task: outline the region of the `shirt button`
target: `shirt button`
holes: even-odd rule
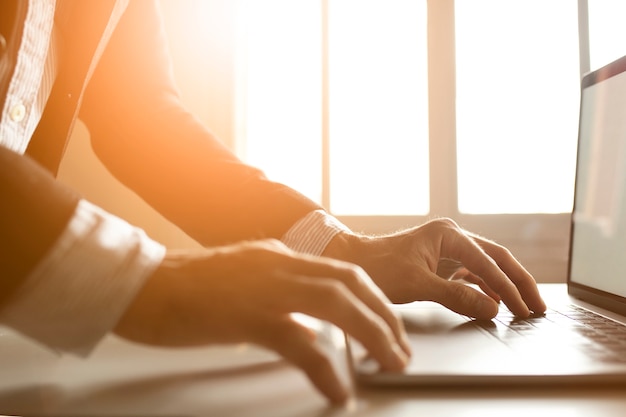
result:
[[[20,103],[12,107],[9,114],[10,118],[13,122],[21,122],[24,118],[26,114],[26,109],[24,105]]]

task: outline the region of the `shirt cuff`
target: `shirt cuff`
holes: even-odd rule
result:
[[[297,221],[285,234],[281,239],[284,244],[293,250],[299,252],[317,256],[321,255],[328,244],[337,234],[342,232],[351,233],[350,229],[334,217],[322,210],[316,210],[309,213],[304,217]]]
[[[106,212],[85,200],[81,200],[67,227],[45,257],[37,265],[0,314],[0,321],[29,337],[56,351],[71,353],[80,356],[87,356],[107,333],[113,329],[148,277],[161,262],[165,254],[165,247],[148,238],[144,231]]]

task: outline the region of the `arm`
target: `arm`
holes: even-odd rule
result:
[[[401,322],[388,307],[389,301],[360,268],[344,262],[294,253],[275,240],[258,240],[193,251],[185,251],[169,254],[124,315],[115,330],[119,335],[138,342],[161,346],[186,346],[213,343],[230,343],[251,342],[273,350],[303,370],[315,386],[331,400],[342,403],[348,396],[336,373],[331,361],[315,342],[315,333],[295,321],[290,313],[300,312],[335,324],[362,343],[385,370],[398,371],[406,365],[410,349]]]
[[[113,326],[121,336],[141,342],[166,346],[184,346],[216,342],[250,341],[274,349],[305,371],[322,392],[338,402],[346,397],[329,360],[315,345],[313,335],[290,319],[290,312],[301,311],[334,322],[362,341],[386,369],[394,370],[406,365],[408,348],[401,324],[388,308],[383,294],[368,283],[369,278],[359,269],[351,265],[300,256],[270,240],[168,255],[161,261],[162,251],[156,243],[144,262],[132,262],[134,255],[141,255],[145,236],[119,219],[112,219],[112,228],[101,229],[107,215],[76,197],[59,227],[41,251],[46,255],[34,257],[0,314],[1,321],[55,349],[84,354]],[[132,45],[121,73],[108,72],[105,58],[102,73],[117,80],[113,85],[93,83],[105,90],[87,97],[85,114],[97,149],[112,169],[159,209],[205,244],[270,235],[280,236],[298,217],[318,206],[288,188],[267,181],[260,172],[239,162],[184,110],[166,83],[153,89],[149,75],[158,71],[149,64],[139,76],[147,79],[132,89],[137,79],[124,79],[124,71],[133,72]],[[6,177],[18,189],[25,189],[31,173],[47,178],[42,187],[69,193],[32,161],[26,172],[7,170]],[[45,213],[50,209],[34,198],[23,204],[41,208],[43,227],[46,223]],[[103,294],[101,285],[114,281],[113,289]],[[135,13],[149,3],[134,1]],[[138,103],[146,106],[143,112],[132,113]],[[16,239],[25,235],[19,227],[14,230]],[[4,219],[10,221],[16,213],[8,210]],[[22,249],[25,256],[31,255],[26,244]],[[8,246],[12,236],[6,235],[3,243]],[[135,23],[151,16],[140,14]],[[130,88],[119,90],[118,81]]]
[[[170,62],[160,16],[155,2],[144,1],[130,3],[113,36],[87,91],[81,114],[91,134],[92,145],[98,156],[113,174],[171,221],[205,246],[266,237],[280,238],[295,221],[319,206],[292,189],[270,181],[260,171],[242,163],[228,150],[194,117],[183,108],[173,81]]]
[[[48,250],[64,229],[72,215],[80,197],[70,189],[60,186],[49,173],[29,158],[18,154],[0,145],[0,231],[0,269],[2,276],[0,283],[0,307],[22,282]]]
[[[316,345],[314,335],[290,318],[291,312],[303,312],[334,323],[361,341],[385,369],[398,370],[405,366],[409,349],[402,326],[386,304],[387,300],[361,269],[346,263],[297,254],[275,241],[257,241],[203,250],[168,253],[162,262],[163,250],[137,230],[119,219],[111,218],[53,179],[49,173],[28,158],[0,146],[0,224],[7,233],[0,234],[1,288],[6,300],[0,301],[0,321],[56,350],[86,355],[109,330],[113,329],[121,336],[138,342],[162,346],[187,346],[214,343],[252,342],[274,350],[304,370],[316,387],[333,401],[344,401],[347,394],[340,382],[330,361]]]
[[[164,248],[150,239],[139,229],[79,198],[77,194],[52,178],[48,172],[29,158],[0,147],[0,252],[0,321],[54,350],[86,355],[93,349],[104,335],[109,332],[163,257]]]

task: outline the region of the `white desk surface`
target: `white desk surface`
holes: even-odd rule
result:
[[[332,407],[314,390],[303,374],[269,352],[250,346],[218,347],[184,350],[161,350],[134,345],[113,337],[108,337],[88,359],[59,356],[42,349],[9,330],[0,328],[0,414],[32,416],[128,417],[149,416],[171,417],[196,416],[296,416],[300,417],[349,416],[411,416],[446,417],[587,416],[624,416],[626,412],[626,387],[619,386],[562,388],[558,387],[514,388],[382,389],[355,387],[353,397],[347,406]],[[340,365],[345,378],[349,379],[342,350],[337,350],[335,359]]]

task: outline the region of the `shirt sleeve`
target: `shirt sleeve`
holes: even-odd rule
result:
[[[299,252],[317,256],[322,254],[324,250],[333,237],[342,232],[351,233],[350,229],[334,217],[322,210],[316,210],[310,212],[305,216],[296,222],[283,236],[281,240],[284,244],[293,250]]]
[[[133,226],[86,201],[81,199],[70,222],[48,254],[39,262],[0,314],[1,322],[55,351],[87,356],[107,333],[112,330],[147,278],[161,262],[165,254],[165,247],[150,239],[143,230]]]

